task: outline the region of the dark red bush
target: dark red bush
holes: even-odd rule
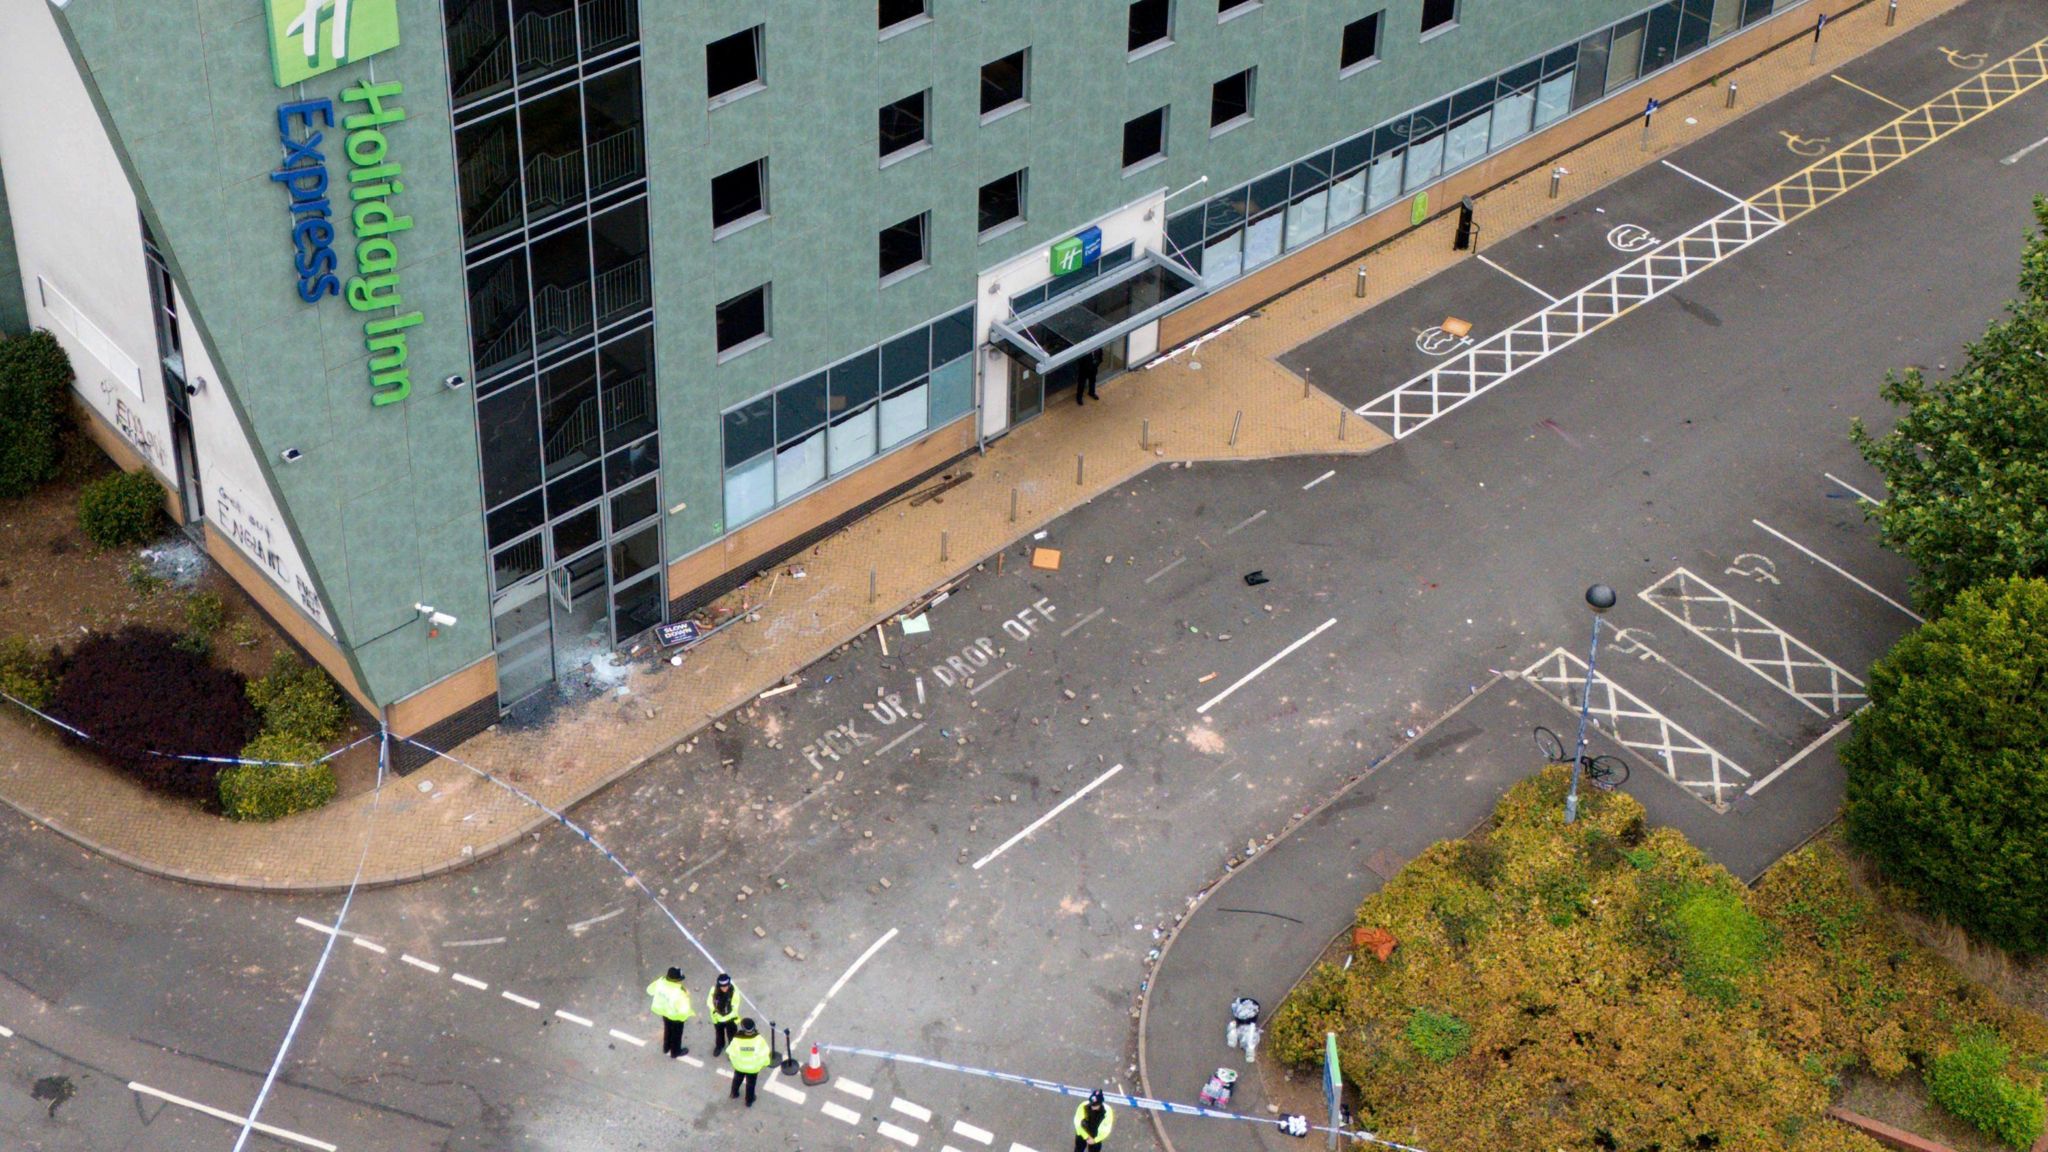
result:
[[[151,787],[211,804],[217,801],[216,777],[221,765],[151,754],[174,753],[234,757],[257,733],[256,714],[247,697],[244,677],[179,646],[176,633],[131,626],[117,633],[92,635],[69,656],[49,712],[93,737],[82,745],[106,762]]]

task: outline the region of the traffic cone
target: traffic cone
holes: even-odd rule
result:
[[[804,1085],[815,1086],[824,1084],[828,1078],[828,1073],[822,1062],[819,1047],[813,1044],[808,1061],[802,1069],[801,1078]]]

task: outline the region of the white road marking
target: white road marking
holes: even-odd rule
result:
[[[978,861],[972,866],[974,870],[979,870],[1056,817],[1063,811],[1122,770],[1123,765],[1118,763],[1077,791]]]
[[[296,918],[295,922],[301,926],[331,935],[340,935],[346,937],[355,937],[353,932],[339,932],[331,926],[313,921],[302,916]]]
[[[1911,112],[1912,110],[1901,104],[1843,77],[1838,74],[1831,74],[1833,78],[1853,89],[1883,102],[1903,112]]]
[[[488,990],[489,985],[485,982],[457,972],[450,975],[453,980],[479,990]]]
[[[801,1040],[832,998],[841,990],[869,959],[898,935],[899,929],[892,927],[874,942],[838,977],[825,994],[804,1020],[795,1035],[794,1043]],[[871,1098],[872,1092],[863,1088],[864,1099]]]
[[[501,997],[506,1000],[523,1006],[529,1009],[538,1010],[541,1006],[539,1002],[520,996],[508,990],[501,990]]]
[[[1919,623],[1925,623],[1924,618],[1901,603],[1803,545],[1761,521],[1753,519],[1754,524],[1794,547],[1812,559],[1824,565]]]
[[[624,913],[626,908],[621,906],[592,918],[569,925],[566,929],[573,934],[579,934],[600,923],[607,921]]]
[[[4,1026],[0,1026],[0,1038],[12,1038],[15,1034],[12,1030]]]
[[[879,756],[885,754],[907,740],[914,736],[925,728],[925,722],[920,722],[883,746],[874,755]]]
[[[507,937],[497,937],[443,942],[442,947],[468,947],[485,946],[506,943]]]
[[[891,1099],[890,1109],[912,1117],[921,1122],[930,1122],[933,1114],[931,1110],[899,1097]]]
[[[917,1134],[897,1126],[889,1122],[883,1121],[878,1124],[878,1131],[883,1135],[910,1147],[914,1147],[918,1144],[919,1138]]]
[[[1482,254],[1475,254],[1478,260],[1553,304],[1558,303],[1558,298],[1540,288],[1491,259]]]
[[[851,1125],[858,1125],[861,1121],[860,1114],[843,1106],[831,1101],[826,1101],[821,1107],[822,1114]]]
[[[611,1029],[607,1032],[611,1037],[643,1048],[647,1045],[648,1040],[625,1033],[617,1029]]]
[[[1303,485],[1302,490],[1309,490],[1330,479],[1336,475],[1334,468]]]
[[[2000,163],[2008,166],[2015,165],[2022,159],[2036,150],[2048,145],[2048,136],[2022,148],[2001,160]]]
[[[132,1080],[127,1086],[132,1091],[192,1110],[238,1126],[247,1122],[245,1117],[174,1095]],[[257,1122],[249,1125],[256,1131],[323,1152],[337,1152],[336,1145],[268,1124]]]
[[[1758,780],[1747,789],[1745,794],[1753,796],[1759,792],[1766,786],[1845,730],[1852,722],[1853,716],[1839,722],[1767,775]]]
[[[1335,618],[1330,618],[1307,634],[1286,647],[1202,705],[1197,710],[1199,714],[1204,714],[1236,692],[1240,688],[1335,624]]]
[[[770,1079],[763,1082],[762,1086],[768,1093],[800,1105],[804,1103],[807,1097],[805,1092],[787,1086],[777,1079]]]
[[[1187,555],[1183,554],[1144,580],[1143,584],[1148,585],[1161,578],[1186,561]]]
[[[1717,193],[1738,204],[1745,203],[1741,198],[1666,160],[1662,160],[1662,164],[1676,173]]]
[[[585,1027],[594,1027],[594,1021],[559,1009],[553,1013],[558,1018]]]
[[[985,679],[977,681],[976,685],[968,691],[970,696],[976,695],[994,684],[1014,669],[1015,665],[1007,665],[1004,669]]]
[[[962,1121],[956,1121],[953,1126],[952,1131],[960,1135],[986,1145],[992,1144],[993,1138],[993,1133]]]
[[[685,1054],[678,1057],[683,1063],[692,1067],[701,1069],[705,1067],[705,1063],[696,1057]]]
[[[441,966],[401,952],[401,961],[434,974],[441,973]]]
[[[1082,617],[1068,627],[1059,634],[1061,639],[1066,638],[1076,631],[1103,614],[1106,608],[1100,608]]]
[[[950,1145],[942,1145],[942,1152],[961,1152],[961,1150],[957,1149]]]
[[[357,935],[352,940],[353,944],[379,954],[388,954],[388,948]]]
[[[1013,1142],[1011,1146],[1010,1152],[1036,1152],[1038,1151],[1022,1144]]]
[[[863,1100],[872,1100],[874,1096],[874,1090],[866,1085],[842,1077],[833,1081],[834,1087],[838,1090],[854,1096]]]
[[[1599,729],[1685,788],[1700,794],[1702,799],[1720,809],[1726,804],[1725,792],[1739,785],[1729,774],[1750,778],[1749,772],[1601,673],[1594,676],[1590,713]],[[1523,671],[1522,678],[1542,690],[1570,714],[1577,715],[1585,699],[1588,679],[1584,660],[1560,647]]]
[[[1226,537],[1232,535],[1258,521],[1267,515],[1267,509],[1261,509],[1225,532]]]
[[[1768,730],[1768,724],[1653,649],[1633,633],[1649,635],[1645,630],[1624,628],[1616,631],[1614,646],[1617,651],[1653,661],[1678,675],[1760,728]]]
[[[1868,503],[1881,506],[1886,501],[1871,496],[1831,473],[1823,472],[1824,477]]]
[[[1641,599],[1819,715],[1830,716],[1852,710],[1866,699],[1861,681],[1828,658],[1682,566],[1638,595]]]

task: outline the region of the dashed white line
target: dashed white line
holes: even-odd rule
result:
[[[799,1105],[805,1102],[807,1094],[802,1091],[788,1087],[779,1080],[771,1079],[763,1082],[763,1087],[767,1092]]]
[[[12,1038],[15,1034],[12,1030],[4,1026],[0,1026],[0,1038]]]
[[[1071,805],[1122,770],[1123,765],[1119,763],[1091,781],[1059,804],[1013,836],[973,865],[973,870],[979,870],[1050,821]]]
[[[174,1095],[132,1080],[127,1086],[132,1091],[192,1110],[238,1126],[247,1122],[245,1117]],[[337,1146],[317,1139],[260,1122],[248,1125],[255,1130],[288,1141],[325,1152],[337,1152]]]
[[[915,1147],[919,1140],[919,1135],[885,1121],[878,1123],[878,1131],[883,1135],[910,1147]]]
[[[835,1102],[827,1101],[822,1105],[821,1110],[825,1115],[851,1125],[858,1125],[861,1121],[860,1114]]]
[[[1324,473],[1303,485],[1302,490],[1309,490],[1330,479],[1336,475],[1334,468]]]
[[[800,1041],[834,996],[841,990],[869,959],[898,935],[899,929],[892,927],[868,947],[838,978],[804,1020],[797,1031],[794,1041]],[[854,1094],[861,1095],[864,1100],[872,1097],[872,1091],[861,1087]]]
[[[1823,472],[1824,477],[1868,503],[1880,506],[1884,504],[1884,500],[1873,497],[1831,473]]]
[[[558,1018],[587,1028],[595,1026],[592,1020],[557,1009],[553,1014]]]
[[[1480,253],[1476,258],[1483,263],[1553,304],[1558,303],[1558,298],[1540,288],[1484,255]]]
[[[704,1062],[700,1058],[685,1054],[678,1057],[683,1063],[689,1066],[700,1069],[706,1066]]]
[[[1258,521],[1267,515],[1267,509],[1262,509],[1224,532],[1226,537],[1232,535]]]
[[[962,1151],[950,1145],[942,1145],[942,1152],[960,1152]]]
[[[1082,617],[1059,634],[1062,640],[1103,614],[1107,610],[1100,607],[1094,611]]]
[[[616,1029],[609,1029],[608,1034],[615,1039],[630,1043],[637,1047],[644,1047],[649,1043],[646,1039],[628,1034]]]
[[[1222,702],[1246,684],[1335,624],[1336,618],[1330,618],[1306,635],[1287,646],[1198,708],[1198,714],[1204,714],[1216,705]]]
[[[974,687],[969,690],[969,696],[976,695],[987,688],[993,685],[1014,669],[1015,665],[1008,665],[1004,669],[985,679],[978,681]]]
[[[308,928],[331,935],[337,934],[337,930],[329,925],[316,922],[301,916],[295,918],[295,923]],[[353,936],[353,933],[340,933],[344,935]]]
[[[433,974],[441,973],[441,966],[401,952],[401,960],[404,962]]]
[[[605,922],[624,913],[627,909],[622,906],[589,919],[568,925],[567,930],[573,934],[579,934],[598,924]]]
[[[994,1134],[990,1131],[967,1123],[963,1121],[956,1121],[953,1126],[952,1131],[962,1136],[986,1145],[992,1144]]]
[[[355,945],[366,949],[378,954],[388,954],[388,948],[362,937],[358,936],[352,938],[351,942]]]
[[[1013,1142],[1010,1148],[1010,1152],[1036,1152],[1038,1151],[1020,1143]]]
[[[1759,520],[1752,519],[1753,524],[1791,545],[1812,559],[1822,564],[1921,624],[1925,622],[1924,618],[1917,613],[1831,561],[1826,559],[1805,546]]]
[[[930,1109],[906,1100],[899,1096],[891,1100],[890,1109],[912,1117],[918,1121],[928,1123],[931,1119],[933,1114]]]
[[[835,1088],[848,1094],[864,1100],[872,1100],[874,1096],[874,1090],[866,1085],[842,1077],[833,1081]]]
[[[506,942],[507,937],[497,937],[443,942],[442,947],[474,947],[501,944]]]
[[[541,1006],[539,1002],[520,996],[508,990],[501,990],[501,997],[506,1000],[537,1011]]]
[[[1183,554],[1162,568],[1146,578],[1143,583],[1148,585],[1161,578],[1186,561],[1187,555]]]
[[[2015,165],[2029,154],[2043,147],[2048,145],[2048,136],[2024,147],[2013,153],[2001,159],[2000,164],[2010,166]]]
[[[451,978],[456,982],[481,990],[488,990],[489,985],[485,982],[457,972],[451,974]]]
[[[1746,203],[1741,198],[1668,161],[1664,160],[1659,162],[1674,172],[1690,180],[1739,204]]]

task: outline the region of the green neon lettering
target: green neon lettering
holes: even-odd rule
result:
[[[369,84],[344,89],[341,94],[344,102],[367,105],[368,111],[344,117],[342,127],[348,131],[379,127],[406,119],[405,111],[395,105],[387,110],[383,105],[383,100],[402,96],[404,90],[402,82],[392,81],[383,83]]]
[[[367,311],[402,307],[402,297],[397,290],[399,277],[396,272],[353,277],[347,283],[347,298],[352,310]]]

